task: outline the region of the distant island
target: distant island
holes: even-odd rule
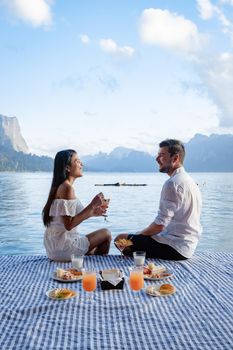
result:
[[[0,171],[52,171],[53,165],[53,158],[45,156],[38,156],[30,153],[26,142],[22,136],[17,118],[0,115]],[[185,145],[186,149],[185,167],[187,171],[194,172],[233,172],[233,134],[220,135],[214,134],[208,136],[197,134]],[[145,152],[123,147],[117,147],[109,154],[101,152],[95,155],[82,156],[82,160],[85,165],[85,171],[102,172],[156,172],[155,156]]]
[[[230,134],[226,135],[219,135],[213,134],[208,137],[197,133],[189,142],[185,144],[186,154],[184,165],[187,171],[192,172],[233,172],[233,135]],[[82,160],[86,167],[91,171],[123,172],[155,172],[157,168],[156,165],[155,157],[147,153],[122,147],[117,147],[110,154],[103,153],[99,153],[93,156],[83,156]]]

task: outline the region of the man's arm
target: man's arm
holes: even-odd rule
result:
[[[154,223],[152,223],[147,227],[141,231],[140,231],[137,233],[143,235],[147,236],[151,236],[159,233],[163,230],[164,226],[163,225],[159,225],[153,222]]]
[[[166,227],[167,227],[174,215],[179,205],[179,202],[182,201],[182,197],[180,201],[179,198],[180,198],[177,194],[176,188],[173,183],[167,181],[163,187],[163,188],[160,200],[159,209],[158,213],[155,219],[155,222],[153,222],[147,227],[141,231],[137,233],[143,235],[147,236],[151,236],[160,233]]]

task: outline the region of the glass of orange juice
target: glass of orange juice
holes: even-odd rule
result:
[[[141,267],[133,266],[135,267],[130,267],[130,277],[129,282],[131,290],[135,291],[136,292],[140,291],[144,286],[143,268]]]
[[[96,272],[93,270],[85,270],[83,269],[82,287],[85,291],[89,293],[88,301],[89,300],[91,300],[93,296],[93,294],[92,292],[96,289],[97,285],[97,281]]]

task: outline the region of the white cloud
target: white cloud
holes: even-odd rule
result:
[[[233,106],[232,102],[233,98],[233,54],[226,52],[220,55],[216,58],[212,58],[204,61],[201,67],[200,65],[200,74],[202,79],[209,91],[211,96],[221,111],[221,116],[219,114],[220,126],[225,127],[233,127]]]
[[[154,45],[158,45],[174,50],[186,53],[194,53],[198,51],[200,47],[202,39],[197,27],[193,22],[175,13],[172,13],[167,10],[155,9],[151,8],[149,9],[145,9],[142,14],[140,24],[140,35],[143,42],[149,44]]]
[[[198,8],[200,16],[203,20],[208,20],[216,16],[224,27],[230,27],[233,25],[232,24],[227,18],[224,14],[222,10],[217,6],[212,4],[210,0],[196,0],[198,5]],[[233,4],[233,0],[232,0],[232,4]]]
[[[233,7],[233,0],[221,0],[221,3],[226,4],[232,5]]]
[[[119,47],[112,39],[101,39],[99,42],[100,46],[104,52],[114,55],[126,57],[131,57],[134,55],[135,51],[132,47],[128,46]]]
[[[204,60],[200,60],[201,65],[199,68],[201,77],[207,88],[211,97],[218,107],[220,111],[219,118],[219,127],[233,127],[233,106],[232,102],[233,98],[233,54],[231,53],[225,52],[216,57],[208,58]],[[223,12],[224,8],[221,8],[212,4],[210,0],[197,0],[198,6],[200,12],[201,18],[205,20],[210,19],[215,16],[220,22],[222,26],[222,32],[228,35],[233,43],[233,25],[226,17]],[[233,0],[221,0],[220,3],[233,5]]]
[[[10,12],[10,14],[17,18],[30,24],[35,27],[44,26],[50,26],[52,22],[52,18],[51,9],[52,1],[47,0],[35,0],[31,1],[27,0],[3,0],[3,3],[7,8]]]
[[[210,98],[218,109],[219,126],[225,128],[233,127],[233,106],[232,102],[233,98],[233,54],[228,52],[215,56],[212,52],[211,56],[206,55],[208,50],[205,46],[203,53],[200,49],[203,42],[203,36],[198,31],[196,25],[192,22],[167,10],[153,9],[145,9],[141,17],[141,23],[140,32],[143,42],[153,45],[159,45],[173,50],[182,52],[190,54],[194,53],[196,58],[194,67],[195,67],[201,80],[208,92]],[[216,6],[212,5],[211,1],[207,0],[198,0],[200,14],[203,19],[210,19],[215,16],[221,22],[223,29],[223,33],[227,34],[233,38],[232,25],[225,16],[221,9]]]
[[[199,12],[200,16],[203,20],[209,20],[213,18],[217,18],[221,24],[222,26],[222,32],[229,37],[233,44],[233,23],[225,16],[224,11],[224,5],[227,3],[231,5],[233,5],[233,0],[229,1],[225,0],[221,0],[219,4],[219,6],[213,5],[210,0],[196,0],[197,2]]]
[[[198,10],[201,18],[205,20],[212,18],[215,15],[216,11],[216,7],[209,1],[211,0],[197,0]]]
[[[90,40],[89,36],[85,34],[81,34],[80,37],[81,42],[84,44],[89,44]]]

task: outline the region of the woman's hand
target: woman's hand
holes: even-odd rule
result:
[[[90,204],[92,209],[94,209],[98,208],[102,205],[104,198],[104,196],[102,192],[101,192],[95,196],[92,200]]]
[[[89,206],[90,210],[89,213],[89,217],[91,217],[95,216],[95,217],[99,216],[103,216],[106,214],[107,206],[103,205],[104,201],[104,196],[102,192],[101,192],[95,196],[91,202]]]
[[[98,217],[99,216],[104,216],[106,213],[106,209],[108,208],[98,207],[96,209],[95,207],[92,211],[92,216]]]

